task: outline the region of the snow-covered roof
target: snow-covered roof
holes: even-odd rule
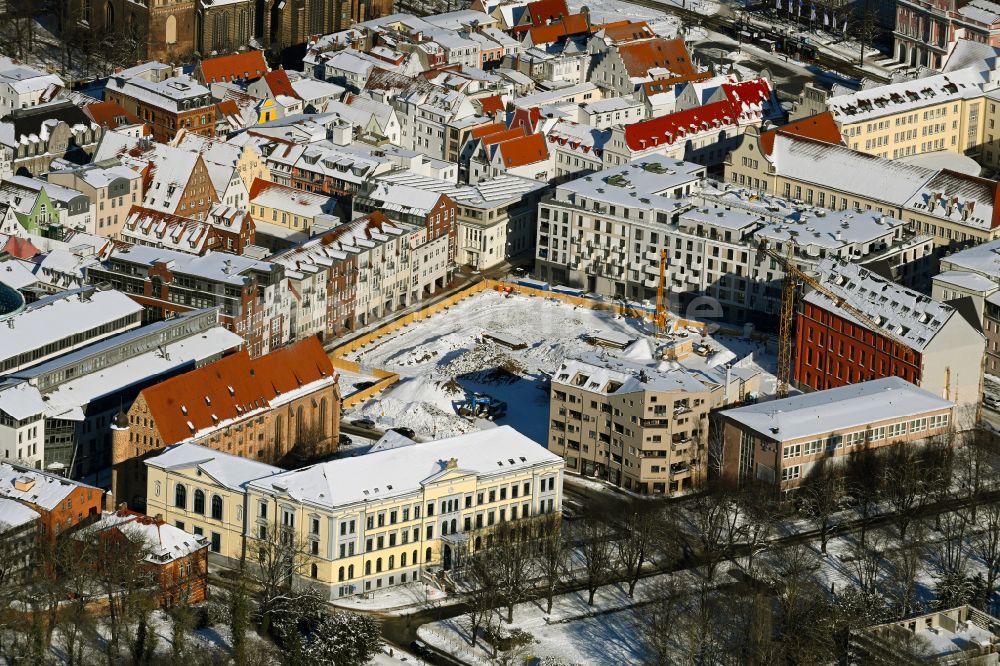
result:
[[[416,444],[414,440],[394,430],[389,430],[369,449],[368,453],[377,452],[409,446]]]
[[[109,77],[106,88],[154,106],[176,112],[193,110],[211,105],[210,90],[188,75],[175,76],[159,81],[152,81],[137,77],[125,78],[121,73]]]
[[[851,385],[803,394],[787,398],[759,403],[723,411],[723,416],[750,429],[771,440],[788,441],[807,437],[854,430],[881,422],[919,415],[952,408],[954,404],[897,377],[888,377]]]
[[[38,70],[22,65],[18,65],[0,70],[0,84],[7,84],[17,93],[22,94],[43,91],[52,86],[64,86],[63,80],[55,74],[47,74]]]
[[[19,528],[27,524],[40,518],[40,514],[29,507],[14,500],[0,497],[0,536],[12,529]]]
[[[603,358],[596,354],[587,354],[577,359],[568,359],[553,373],[552,384],[579,387],[590,392],[608,395],[620,395],[648,391],[658,391],[701,392],[707,390],[705,385],[684,369],[668,369],[662,370],[655,364],[649,364],[628,359],[611,357]]]
[[[963,271],[945,271],[937,275],[932,278],[934,283],[940,283],[950,285],[967,291],[991,293],[999,288],[995,282],[984,276],[976,273]]]
[[[953,270],[958,269],[977,273],[983,275],[1000,284],[1000,239],[992,241],[968,248],[942,258],[942,264],[946,264]]]
[[[37,388],[25,381],[9,380],[0,384],[0,411],[13,419],[24,420],[40,416],[45,412],[46,404]]]
[[[846,303],[862,313],[883,331],[918,351],[923,350],[943,328],[956,312],[953,308],[930,297],[885,279],[854,263],[845,263],[832,259],[825,259],[818,267],[817,280]],[[823,293],[812,291],[805,296],[804,300],[867,328],[868,324],[860,321]]]
[[[378,202],[380,209],[395,211],[418,216],[427,216],[441,198],[441,194],[415,187],[382,181],[377,181],[374,190],[365,197]]]
[[[8,325],[0,327],[0,366],[6,360],[15,358],[22,354],[44,348],[78,332],[94,330],[127,317],[140,315],[143,307],[121,292],[112,290],[102,291],[89,288],[53,295],[28,305],[25,310],[8,320]]]
[[[0,462],[0,496],[31,504],[47,511],[55,509],[74,491],[80,488],[103,492],[91,486],[60,476],[18,465]]]
[[[844,146],[797,138],[779,132],[775,135],[771,156],[777,174],[789,176],[801,181],[812,183],[825,189],[851,193],[858,197],[884,201],[899,206],[905,205],[914,195],[936,172],[922,167],[904,164],[898,161],[885,159],[852,150]]]
[[[256,491],[290,498],[302,503],[331,508],[344,505],[378,500],[419,491],[424,484],[430,482],[449,469],[449,461],[454,459],[455,468],[482,476],[505,475],[512,471],[550,465],[554,470],[562,468],[562,459],[509,426],[501,426],[455,437],[336,460],[252,482],[247,486]]]
[[[230,454],[192,443],[186,443],[166,448],[162,454],[145,460],[147,466],[167,470],[195,467],[226,487],[235,490],[241,490],[249,481],[285,472],[281,468],[239,456]]]
[[[186,557],[209,547],[209,542],[206,537],[190,534],[162,520],[125,509],[114,512],[104,512],[100,520],[75,533],[74,539],[115,529],[134,543],[141,544],[146,549],[144,560],[154,564],[166,564]]]
[[[827,101],[828,107],[840,124],[851,124],[885,116],[920,109],[930,105],[937,105],[982,94],[981,79],[977,72],[970,69],[916,79],[908,80],[859,91],[851,94],[834,96]]]
[[[988,26],[1000,21],[1000,5],[989,0],[971,0],[973,1],[958,8],[957,12],[964,19]]]
[[[889,243],[907,227],[905,221],[870,210],[845,210],[839,211],[824,211],[794,212],[779,222],[766,224],[756,232],[758,236],[777,243],[793,239],[795,244],[808,252],[810,247],[834,250],[850,245],[862,245],[885,239]]]
[[[247,281],[246,272],[253,270],[270,273],[272,267],[270,263],[227,253],[210,251],[200,256],[193,255],[167,249],[136,245],[114,250],[110,259],[150,266],[159,263],[169,264],[171,271],[175,274],[191,275],[209,280],[235,285],[242,285]]]
[[[505,174],[493,179],[482,181],[473,186],[469,186],[421,175],[410,171],[396,171],[378,176],[379,181],[398,184],[446,195],[460,205],[478,208],[493,208],[518,202],[526,195],[546,188],[546,183],[531,179],[513,175]]]

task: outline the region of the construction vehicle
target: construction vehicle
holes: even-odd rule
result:
[[[775,261],[781,268],[784,274],[779,326],[777,388],[777,394],[779,398],[788,396],[791,374],[792,338],[796,293],[800,282],[821,293],[843,310],[874,332],[899,346],[906,348],[908,344],[901,341],[866,314],[852,305],[845,299],[827,288],[814,278],[798,268],[794,260],[794,245],[790,240],[786,245],[785,255],[780,255],[769,247],[766,240],[762,240],[757,249],[757,264],[765,256]]]
[[[507,410],[507,403],[480,392],[476,392],[463,403],[458,406],[458,410],[459,415],[469,417],[478,417],[492,419],[498,418],[504,416]]]
[[[657,291],[654,320],[656,335],[661,337],[666,334],[667,312],[664,301],[665,281],[665,272],[668,254],[666,249],[662,249],[660,255],[659,279]]]

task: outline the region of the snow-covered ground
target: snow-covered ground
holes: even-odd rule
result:
[[[430,605],[445,598],[446,594],[439,589],[423,582],[415,582],[382,589],[362,595],[331,601],[332,605],[340,608],[362,612],[410,609],[416,607]]]
[[[662,37],[671,38],[676,36],[681,28],[681,21],[679,17],[661,10],[639,6],[623,0],[569,0],[568,5],[572,12],[579,12],[584,6],[589,10],[592,23],[597,24],[627,20],[636,21],[646,21],[652,30]],[[721,6],[714,0],[661,0],[664,7],[685,7],[703,15],[713,15],[719,12]]]
[[[379,396],[349,410],[345,418],[369,417],[384,429],[402,426],[412,428],[420,438],[439,439],[493,426],[492,422],[479,419],[474,421],[458,415],[455,408],[474,392],[481,392],[508,403],[507,415],[497,419],[495,424],[512,426],[537,442],[546,443],[549,401],[546,380],[565,359],[596,351],[585,338],[598,331],[621,333],[630,338],[650,340],[648,345],[636,344],[626,351],[606,350],[602,353],[641,362],[652,361],[662,345],[650,339],[650,322],[572,306],[556,300],[483,291],[446,310],[409,326],[347,356],[365,367],[376,367],[400,374],[400,381]],[[718,337],[713,343],[727,359],[741,358],[760,345],[741,338]],[[482,337],[483,333],[501,334],[525,343],[524,349],[513,349]],[[692,355],[683,363],[701,371],[712,366],[713,361]],[[695,333],[681,332],[689,338]]]
[[[643,664],[645,654],[635,635],[635,617],[632,608],[647,597],[663,576],[642,579],[637,587],[634,599],[630,599],[621,585],[605,586],[597,591],[594,606],[588,606],[586,590],[557,596],[551,614],[545,614],[545,600],[516,605],[513,625],[502,624],[508,630],[518,628],[531,634],[536,641],[525,650],[528,656],[557,658],[563,664]],[[417,634],[424,641],[470,664],[487,666],[494,663],[489,652],[480,645],[473,649],[470,645],[467,621],[462,615],[458,617],[421,626]]]

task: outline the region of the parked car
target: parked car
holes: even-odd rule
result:
[[[352,425],[365,428],[372,428],[376,425],[373,420],[364,416],[363,418],[355,419],[351,421]]]
[[[428,645],[420,640],[414,640],[410,645],[411,650],[419,657],[426,658],[433,654]]]
[[[339,439],[339,446],[344,446],[351,445],[353,442],[352,438],[345,434],[340,434]]]
[[[410,439],[414,438],[415,434],[414,430],[410,428],[406,427],[395,427],[390,429]]]

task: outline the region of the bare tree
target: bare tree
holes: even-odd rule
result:
[[[993,598],[1000,575],[1000,501],[994,500],[981,507],[978,523],[980,530],[974,533],[971,542],[972,552],[983,561],[986,567],[985,581],[986,595],[984,611],[991,612],[993,604]]]
[[[568,566],[569,549],[561,529],[561,517],[556,514],[547,514],[538,519],[536,524],[537,534],[537,546],[535,550],[535,567],[544,582],[544,586],[547,605],[546,612],[551,615],[555,590],[558,583],[565,574]]]
[[[925,492],[924,477],[920,459],[908,445],[897,444],[883,450],[885,460],[881,468],[881,496],[892,512],[892,520],[898,530],[898,538],[901,543],[906,542],[906,532],[920,506],[920,501]]]
[[[860,51],[859,64],[863,66],[865,54],[865,49],[871,45],[874,41],[881,34],[882,30],[878,15],[878,11],[874,4],[868,0],[866,0],[861,12],[855,16],[850,25],[850,32],[860,42]]]
[[[277,519],[251,539],[247,547],[251,563],[247,568],[248,579],[258,591],[258,605],[262,630],[268,633],[273,618],[272,616],[277,604],[289,598],[301,596],[304,592],[293,589],[296,578],[303,576],[308,564],[308,546],[296,533],[293,528],[281,525]]]
[[[801,512],[815,523],[819,531],[820,551],[826,554],[833,516],[839,508],[843,495],[843,480],[831,470],[824,466],[815,466],[815,471],[798,490],[796,496],[801,502]]]
[[[767,548],[775,532],[779,510],[770,489],[748,486],[737,498],[737,502],[742,508],[742,520],[738,533],[740,542],[746,550],[746,570],[752,574],[754,567],[755,557]]]
[[[588,605],[593,605],[596,592],[599,588],[615,579],[614,560],[615,547],[613,542],[614,536],[610,527],[602,520],[595,516],[573,523],[575,539],[578,543],[583,560],[585,580],[588,593]]]
[[[674,663],[674,658],[678,653],[678,641],[677,630],[681,623],[689,618],[690,608],[690,590],[685,589],[677,578],[670,576],[655,583],[651,595],[651,601],[635,611],[636,634],[643,645],[649,663],[658,666],[667,666]]]
[[[497,525],[491,533],[492,543],[483,555],[490,561],[493,570],[498,597],[507,610],[507,623],[513,623],[513,613],[515,605],[526,598],[536,577],[534,568],[533,545],[531,538],[531,526],[525,522],[506,521]]]
[[[917,522],[911,529],[911,538],[906,542],[900,543],[896,549],[887,555],[887,560],[889,573],[887,583],[888,594],[899,616],[904,617],[914,612],[917,607],[917,580],[924,567],[924,562],[926,555],[926,537],[922,523]]]
[[[629,597],[634,597],[634,590],[641,576],[642,568],[650,556],[656,540],[656,532],[659,525],[659,515],[658,506],[648,502],[636,502],[626,509],[626,514],[621,523],[619,536],[616,540],[617,561],[625,576]]]
[[[775,589],[779,607],[779,628],[794,626],[805,596],[814,592],[813,578],[819,567],[819,561],[812,549],[805,545],[793,544],[773,551],[767,558],[766,577],[771,587]]]
[[[940,527],[941,539],[938,544],[937,555],[937,562],[940,572],[945,575],[964,576],[967,568],[967,547],[966,540],[969,530],[969,517],[965,510],[958,509],[941,514]]]
[[[865,542],[859,541],[853,543],[851,549],[852,564],[858,583],[859,587],[863,594],[872,594],[876,592],[881,572],[881,567],[885,553],[885,545],[883,537],[876,531]]]
[[[491,560],[485,556],[486,551],[481,551],[466,559],[465,574],[468,591],[464,615],[469,629],[471,646],[476,648],[480,633],[490,633],[494,611],[498,604],[498,596],[495,577]]]
[[[710,490],[694,498],[689,507],[688,515],[697,550],[695,555],[700,561],[706,578],[710,583],[714,578],[718,567],[728,552],[732,531],[734,506],[730,494],[716,490]]]
[[[869,527],[877,514],[881,488],[880,484],[883,459],[874,449],[867,445],[862,448],[856,449],[847,455],[846,479],[847,491],[853,501],[854,507],[858,514],[861,529],[859,535],[861,546],[865,543]]]

